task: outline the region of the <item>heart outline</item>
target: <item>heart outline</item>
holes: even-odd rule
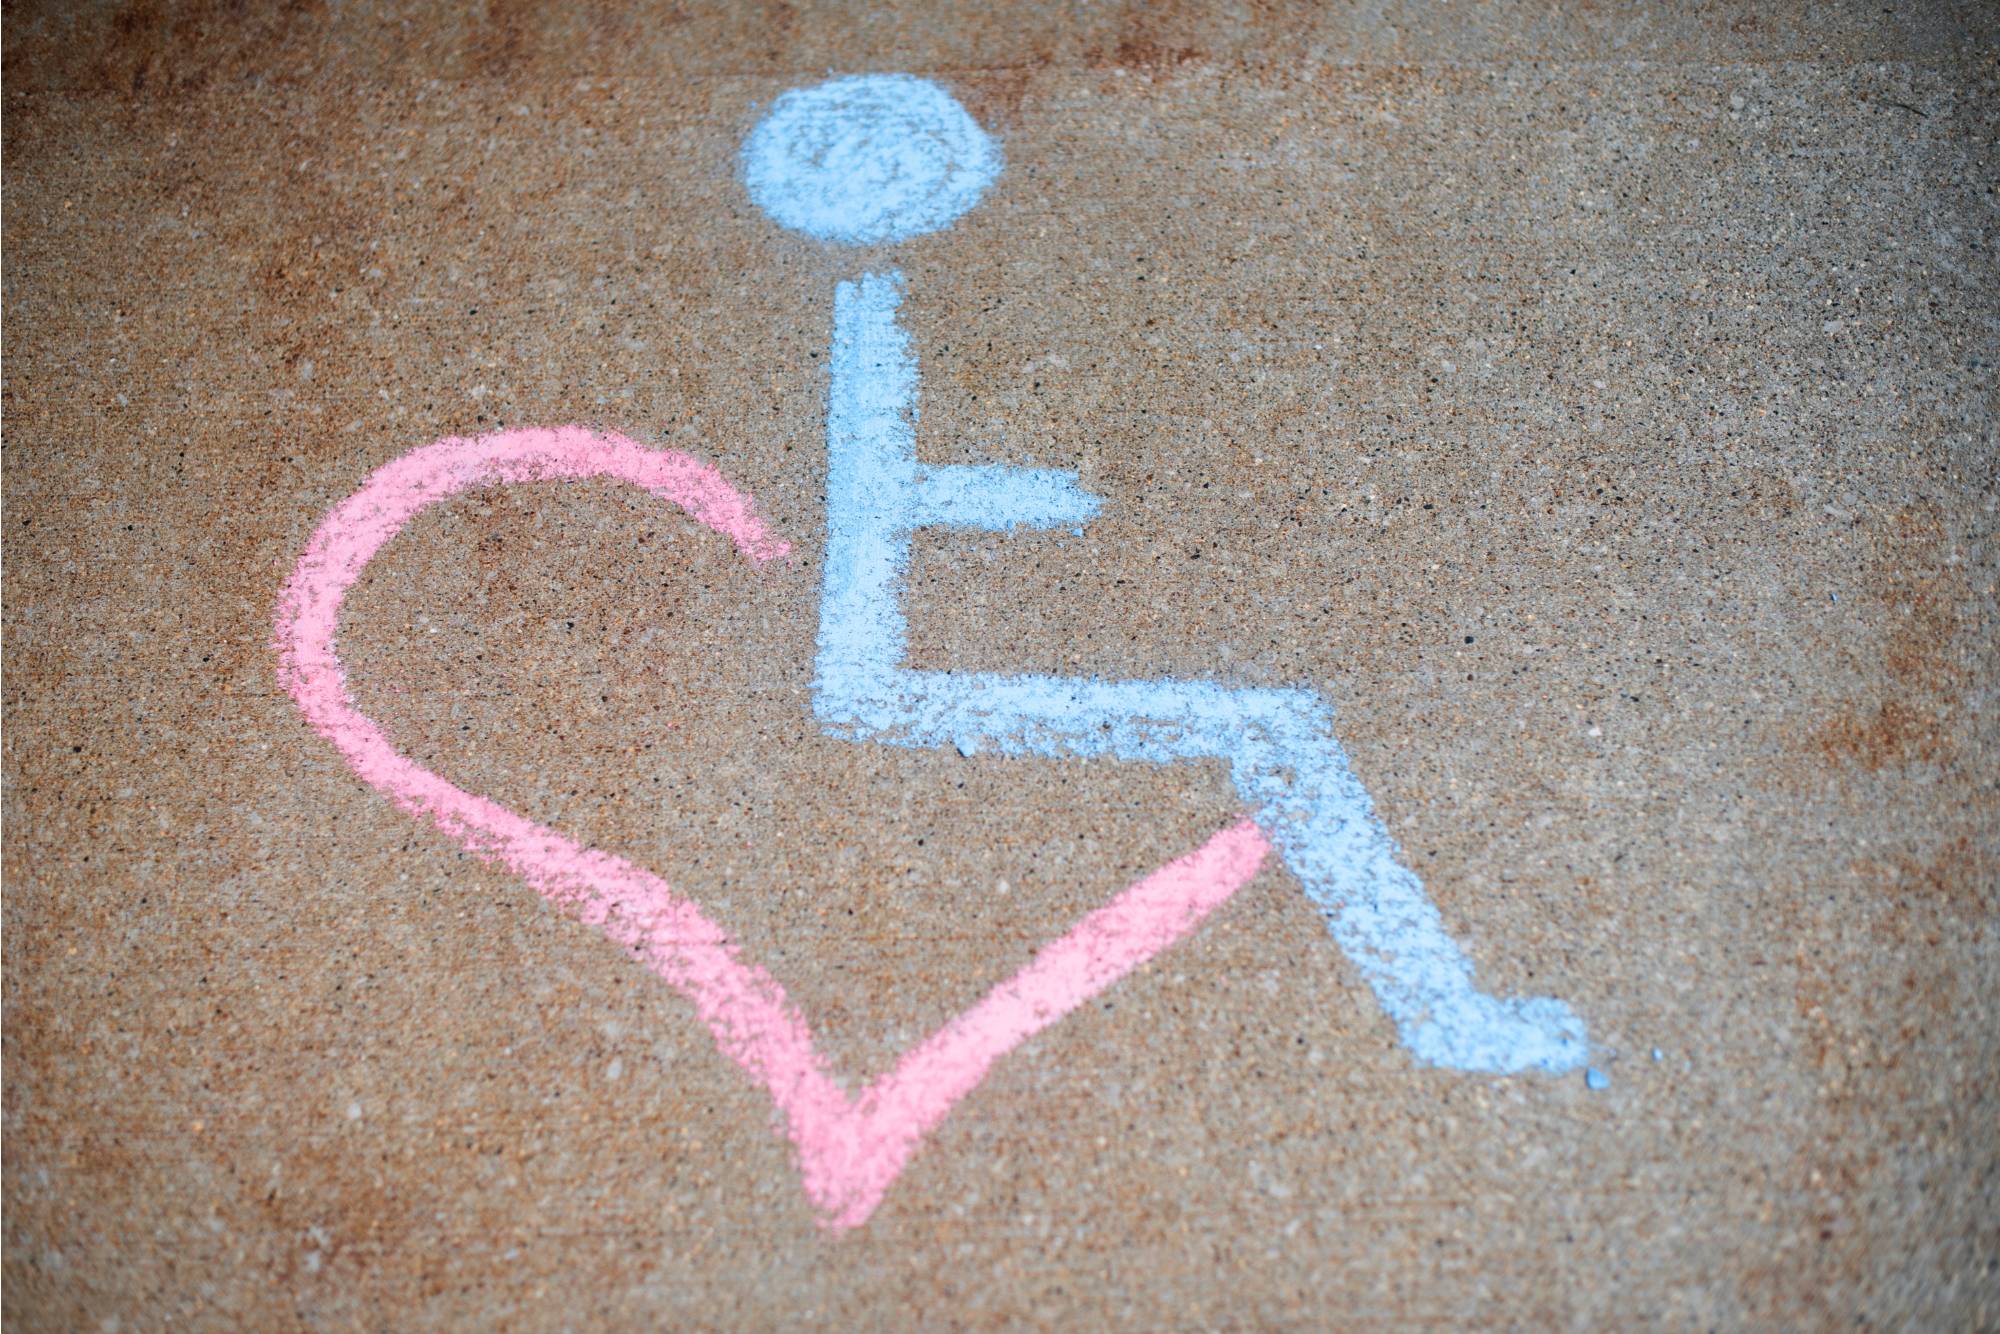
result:
[[[646,967],[691,1002],[721,1052],[767,1091],[793,1145],[802,1186],[825,1227],[837,1233],[865,1222],[931,1130],[982,1080],[995,1061],[1172,945],[1250,881],[1271,849],[1262,832],[1245,818],[1133,884],[1039,951],[1031,962],[901,1056],[892,1070],[850,1096],[837,1082],[806,1021],[766,970],[744,960],[726,933],[661,877],[615,855],[591,849],[447,780],[402,755],[352,700],[335,642],[343,598],[374,555],[421,511],[469,489],[516,482],[608,478],[641,487],[728,538],[755,565],[781,559],[789,550],[717,468],[680,452],[647,447],[617,434],[572,426],[509,430],[474,438],[447,437],[380,466],[316,528],[279,597],[274,636],[280,679],[312,727],[336,747],[359,776],[411,815],[427,819],[474,855],[515,872],[545,898],[639,955]]]

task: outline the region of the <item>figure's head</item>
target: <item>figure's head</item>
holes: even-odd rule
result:
[[[782,94],[748,137],[743,148],[743,171],[751,199],[775,221],[824,241],[848,245],[892,243],[944,227],[973,206],[1002,168],[999,146],[947,91],[935,84],[906,74],[848,76]]]

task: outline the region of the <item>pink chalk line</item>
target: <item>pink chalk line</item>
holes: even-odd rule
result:
[[[788,552],[720,471],[685,454],[646,447],[622,436],[574,427],[506,431],[474,439],[446,438],[383,465],[329,514],[310,540],[278,602],[275,642],[283,682],[315,729],[338,747],[360,777],[412,814],[428,819],[470,851],[518,874],[546,898],[638,954],[648,968],[692,1002],[722,1052],[766,1088],[785,1121],[806,1193],[829,1230],[842,1231],[865,1222],[925,1136],[983,1078],[995,1060],[1166,949],[1249,881],[1271,848],[1261,832],[1245,819],[1139,881],[1040,950],[1032,962],[903,1056],[893,1071],[852,1097],[835,1082],[806,1022],[768,972],[744,961],[724,931],[658,876],[614,855],[596,851],[447,781],[403,756],[351,700],[334,643],[344,596],[376,553],[419,512],[464,490],[502,483],[611,477],[645,489],[730,539],[743,555],[760,565]]]

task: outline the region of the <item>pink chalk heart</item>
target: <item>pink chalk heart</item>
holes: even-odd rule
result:
[[[278,602],[275,643],[284,683],[313,727],[337,747],[359,775],[409,813],[428,819],[475,855],[512,869],[543,895],[625,947],[691,1003],[721,1051],[768,1091],[793,1143],[805,1191],[827,1227],[839,1231],[865,1222],[925,1136],[1003,1055],[1170,946],[1249,881],[1270,849],[1262,833],[1246,819],[1140,880],[1038,951],[1035,960],[901,1057],[894,1070],[852,1096],[837,1084],[806,1023],[775,979],[741,957],[726,933],[658,876],[614,855],[592,850],[476,794],[466,792],[400,754],[352,701],[334,643],[343,599],[370,559],[417,514],[467,489],[505,483],[611,477],[645,489],[730,539],[744,556],[761,565],[788,552],[718,470],[684,454],[650,448],[613,434],[565,426],[441,440],[386,464],[329,514],[308,543]]]

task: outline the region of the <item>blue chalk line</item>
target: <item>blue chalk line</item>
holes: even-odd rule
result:
[[[1583,1023],[1567,1006],[1554,998],[1498,999],[1476,989],[1470,962],[1449,936],[1416,876],[1397,862],[1395,845],[1378,820],[1335,735],[1332,707],[1312,692],[1169,680],[1110,681],[1094,678],[921,671],[906,668],[907,624],[900,604],[913,531],[927,527],[996,530],[1077,526],[1098,514],[1099,499],[1079,489],[1075,472],[998,466],[930,466],[915,460],[918,369],[897,319],[903,279],[892,271],[837,285],[828,420],[828,533],[814,685],[814,711],[832,734],[902,746],[1062,758],[1110,757],[1163,764],[1214,759],[1227,761],[1236,788],[1416,1056],[1437,1066],[1489,1072],[1573,1069],[1588,1055]]]
[[[908,669],[903,578],[915,529],[1079,528],[1099,513],[1100,500],[1080,489],[1075,472],[1002,466],[935,466],[915,459],[918,368],[898,319],[903,279],[891,270],[836,287],[828,424],[828,534],[814,688],[814,711],[830,733],[852,739],[978,755],[1115,758],[1164,764],[1218,759],[1227,763],[1236,789],[1414,1054],[1437,1066],[1484,1072],[1575,1069],[1588,1055],[1584,1024],[1564,1002],[1550,998],[1497,999],[1474,986],[1472,968],[1377,818],[1335,735],[1333,708],[1316,693],[1165,679],[1124,681],[1022,674],[929,672]],[[842,245],[892,242],[944,227],[975,204],[1002,167],[999,148],[944,88],[904,74],[841,78],[782,95],[745,144],[742,169],[751,196],[775,221]]]

